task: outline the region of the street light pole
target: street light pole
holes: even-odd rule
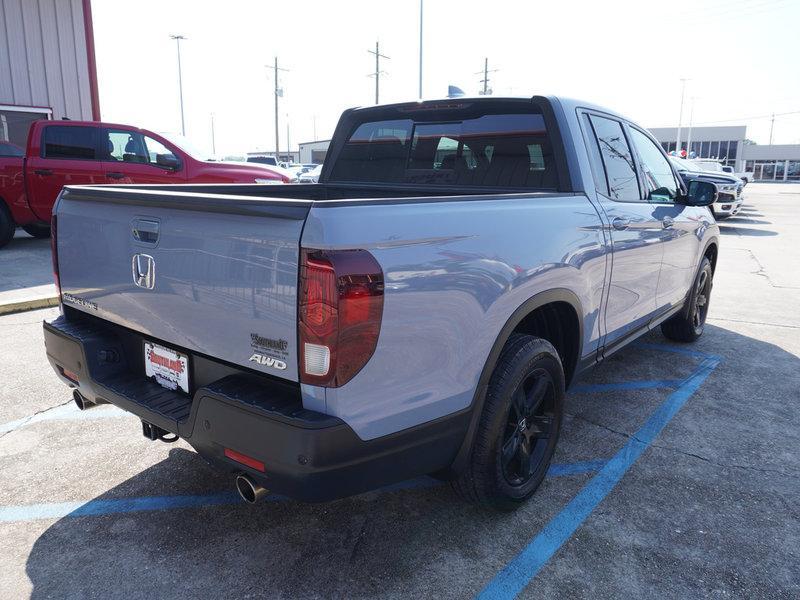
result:
[[[691,152],[691,142],[693,119],[693,114],[696,97],[692,96],[690,99],[691,101],[690,110],[689,123],[687,137],[687,157],[691,157],[689,155]]]
[[[214,113],[211,113],[210,118],[211,129],[211,133],[212,153],[216,160],[215,132],[215,120]]]
[[[179,85],[180,111],[181,115],[181,132],[184,137],[185,135],[185,127],[184,106],[183,99],[182,76],[181,60],[180,41],[188,39],[184,36],[171,34],[170,38],[176,40],[177,52],[178,75]]]
[[[686,82],[690,79],[683,78],[680,79],[681,83],[681,97],[679,117],[676,140],[676,156],[680,156],[681,148],[681,144],[680,139],[681,133],[682,115],[684,100]]]
[[[419,99],[422,99],[423,93],[423,0],[420,0],[420,8],[419,31],[419,86],[418,95]]]

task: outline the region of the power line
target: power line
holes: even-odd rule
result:
[[[379,88],[380,74],[387,74],[380,70],[380,58],[390,59],[391,58],[380,53],[378,40],[376,41],[375,50],[367,50],[367,52],[375,55],[375,72],[367,76],[375,78],[375,104],[379,104]]]

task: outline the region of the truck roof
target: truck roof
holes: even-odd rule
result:
[[[522,95],[492,96],[463,96],[452,98],[445,97],[383,104],[368,106],[359,106],[352,109],[357,111],[378,110],[386,108],[398,108],[416,105],[439,105],[443,107],[449,104],[454,106],[459,103],[468,102],[517,101],[531,101],[535,99],[545,99],[550,102],[560,104],[565,111],[573,111],[578,108],[585,108],[609,114],[625,120],[633,120],[615,111],[595,103],[565,96],[549,95],[537,95],[532,96]]]

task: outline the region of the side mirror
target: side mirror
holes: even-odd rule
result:
[[[685,198],[686,204],[690,206],[708,206],[713,204],[718,198],[718,189],[716,184],[706,181],[696,180],[688,181],[688,192]]]
[[[177,157],[172,154],[156,154],[156,163],[157,165],[170,170],[178,170],[180,163]]]

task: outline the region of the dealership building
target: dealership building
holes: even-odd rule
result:
[[[96,71],[90,0],[0,0],[0,142],[7,142],[25,148],[30,123],[40,119],[100,120],[100,111]]]
[[[746,126],[708,126],[706,127],[681,128],[681,149],[693,154],[698,158],[719,160],[722,164],[733,166],[736,171],[748,171],[754,173],[754,181],[800,181],[800,145],[759,145],[746,141]],[[670,128],[651,128],[650,131],[668,152],[677,151],[677,127]]]

